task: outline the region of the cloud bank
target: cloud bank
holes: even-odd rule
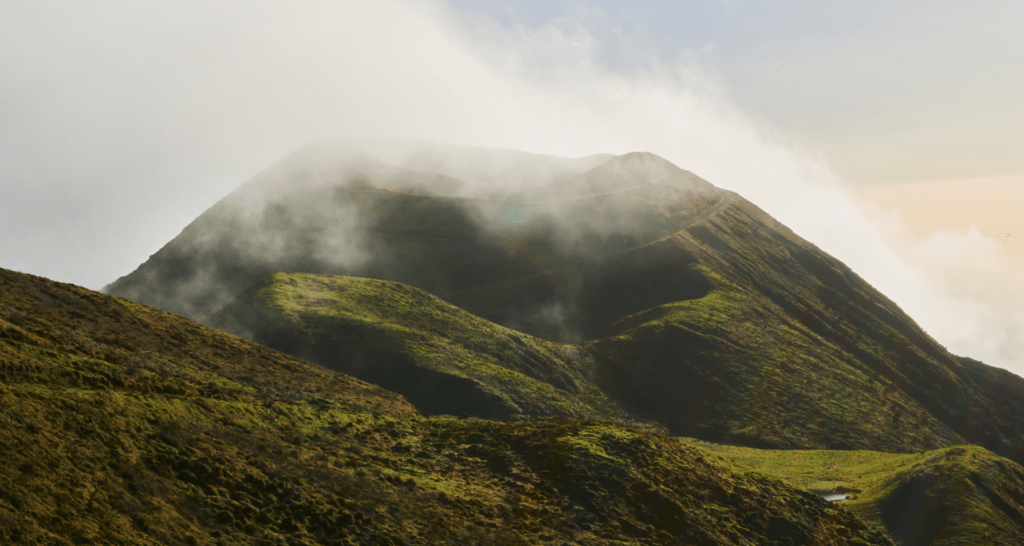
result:
[[[901,220],[858,205],[824,161],[792,146],[783,136],[727,102],[715,76],[683,50],[676,61],[645,53],[653,46],[642,36],[616,31],[614,44],[602,40],[600,8],[566,4],[544,25],[529,28],[456,12],[443,3],[385,0],[376,2],[118,3],[13,3],[0,8],[0,190],[12,197],[0,203],[0,265],[97,288],[132,270],[206,208],[264,167],[310,139],[361,136],[421,139],[457,144],[506,148],[573,157],[599,153],[653,152],[717,185],[740,193],[801,235],[843,261],[897,303],[949,350],[1024,374],[1024,348],[1017,342],[1023,321],[1019,275],[998,264],[1008,261],[1000,246],[976,231],[939,233],[927,240],[896,236]],[[614,66],[606,62],[609,47],[618,52]]]

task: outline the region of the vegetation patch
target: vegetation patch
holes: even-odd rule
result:
[[[1024,467],[977,446],[962,445],[924,452],[903,454],[861,450],[849,451],[819,450],[765,450],[715,444],[688,438],[678,438],[685,445],[697,447],[720,458],[738,470],[777,478],[793,486],[819,494],[838,493],[849,497],[839,503],[906,546],[945,546],[973,544],[1009,545],[1019,544],[1024,528]]]
[[[397,391],[428,413],[463,414],[507,420],[522,419],[586,418],[657,429],[657,425],[644,421],[602,393],[592,382],[594,360],[574,345],[550,342],[488,322],[416,288],[399,283],[365,278],[278,272],[229,305],[204,319],[207,324],[240,334],[249,333],[254,340]]]
[[[597,384],[610,395],[666,424],[673,433],[713,441],[758,447],[797,448],[887,449],[893,451],[919,451],[951,444],[960,438],[884,377],[850,365],[805,327],[779,311],[769,299],[741,288],[708,269],[700,267],[713,284],[712,290],[702,298],[661,305],[628,317],[613,326],[609,336],[584,346],[595,359]]]

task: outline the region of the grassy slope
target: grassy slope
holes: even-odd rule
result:
[[[818,351],[848,369],[857,370],[899,390],[917,406],[967,442],[981,445],[1000,455],[1024,464],[1024,378],[1002,370],[950,354],[891,301],[835,258],[803,240],[748,201],[739,200],[734,205],[706,221],[672,237],[670,243],[699,259],[700,263],[733,284],[772,302],[766,307],[791,324],[799,324]],[[919,444],[919,449],[927,449],[929,444]],[[875,449],[893,449],[876,445]]]
[[[891,543],[850,513],[768,478],[740,474],[708,459],[702,451],[650,433],[587,422],[495,423],[473,419],[423,418],[399,396],[169,314],[72,286],[0,269],[0,542],[42,544],[517,544],[789,544],[854,545]]]
[[[591,418],[643,426],[633,416],[598,390],[590,380],[594,362],[575,346],[544,341],[483,320],[418,289],[400,283],[352,277],[310,275],[302,273],[279,273],[267,278],[230,305],[203,319],[210,325],[249,336],[258,341],[402,392],[421,408],[440,412],[515,419],[532,418]],[[412,383],[405,380],[416,368],[467,380],[471,387],[489,398],[483,399],[467,397],[464,404],[456,404],[450,392],[428,391],[430,378]]]
[[[682,442],[714,453],[742,470],[778,478],[796,487],[819,492],[836,491],[850,495],[851,499],[841,504],[869,521],[882,525],[903,546],[1017,545],[1024,541],[1024,467],[976,446],[956,446],[921,453],[901,454],[872,451],[783,450],[763,450],[713,444],[686,438]]]
[[[743,290],[703,266],[698,266],[714,287],[702,298],[662,305],[628,317],[613,326],[611,335],[584,346],[596,358],[598,370],[595,381],[608,393],[663,421],[675,434],[760,447],[799,448],[884,449],[895,451],[917,451],[948,445],[959,438],[884,377],[867,370],[847,365],[832,351],[827,350],[806,327],[779,310],[766,297]]]

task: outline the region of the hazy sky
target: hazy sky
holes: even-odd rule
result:
[[[874,1],[533,2],[529,1],[217,2],[163,2],[0,2],[0,266],[98,289],[142,263],[207,207],[265,167],[311,138],[357,136],[412,138],[576,156],[644,150],[661,155],[719,186],[737,191],[845,263],[899,304],[950,350],[1024,373],[1024,274],[1024,228],[1017,212],[1024,183],[1024,4],[1018,2]]]

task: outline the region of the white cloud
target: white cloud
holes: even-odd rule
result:
[[[692,61],[639,60],[650,41],[617,29],[615,47],[633,56],[634,65],[610,70],[596,60],[604,47],[582,20],[563,13],[537,29],[454,16],[441,3],[382,0],[373,2],[138,3],[94,3],[72,10],[73,2],[0,7],[0,90],[6,98],[0,107],[0,143],[16,143],[0,159],[0,191],[23,196],[0,204],[0,218],[23,229],[0,239],[1,265],[98,288],[142,262],[204,209],[264,166],[311,138],[355,136],[412,138],[576,156],[644,150],[656,153],[722,187],[738,191],[800,234],[845,262],[890,297],[951,350],[1019,371],[1024,370],[1015,336],[1020,317],[1008,302],[993,303],[991,292],[964,289],[970,274],[946,275],[950,263],[976,262],[992,287],[1008,284],[991,243],[977,232],[902,248],[889,237],[886,224],[855,206],[829,168],[726,101],[714,78]],[[587,25],[602,18],[587,15]]]

